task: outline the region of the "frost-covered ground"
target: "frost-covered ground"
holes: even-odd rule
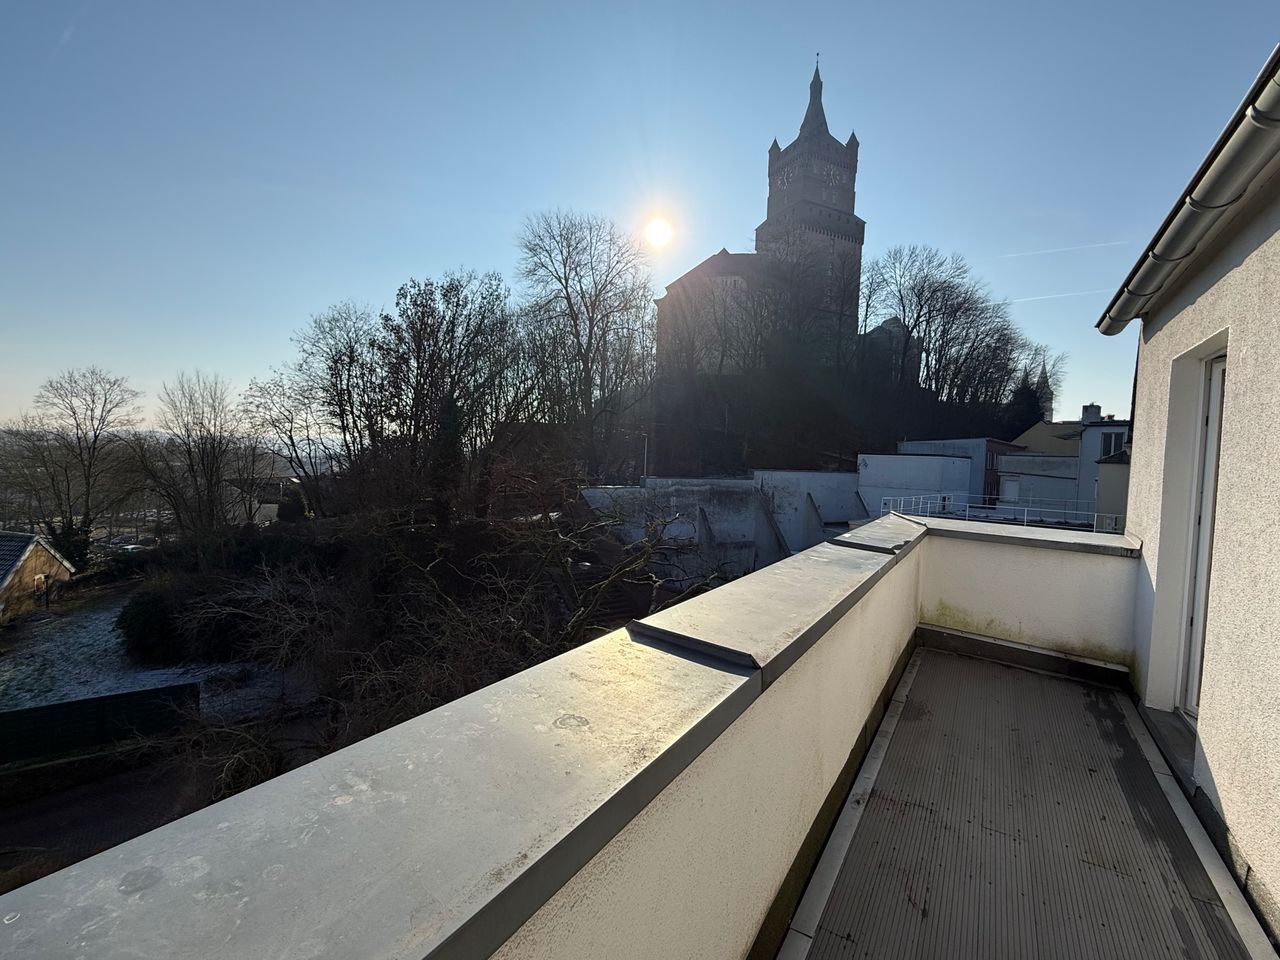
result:
[[[195,681],[201,684],[201,712],[208,718],[237,719],[253,715],[281,697],[284,681],[279,672],[258,665],[236,664],[191,664],[178,667],[141,668],[127,658],[114,622],[128,594],[111,593],[54,608],[47,619],[30,620],[0,631],[0,711],[170,684]],[[290,699],[297,699],[296,686]]]

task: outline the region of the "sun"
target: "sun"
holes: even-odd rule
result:
[[[644,235],[647,242],[654,248],[661,249],[669,244],[673,236],[673,229],[669,221],[662,217],[654,217],[645,225]]]

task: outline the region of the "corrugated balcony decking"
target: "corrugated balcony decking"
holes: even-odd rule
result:
[[[1246,958],[1247,954],[1232,921],[1131,729],[1120,691],[945,652],[924,649],[888,747],[806,954],[814,960],[861,957],[926,958]]]

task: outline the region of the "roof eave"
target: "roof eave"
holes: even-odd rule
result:
[[[76,574],[76,569],[52,544],[47,538],[42,535],[37,535],[35,541],[54,557],[72,575]]]
[[[1103,335],[1116,335],[1132,320],[1147,313],[1166,288],[1193,261],[1207,236],[1233,211],[1280,153],[1280,44],[1271,53],[1251,87],[1138,260],[1095,325]]]

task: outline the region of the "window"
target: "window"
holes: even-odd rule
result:
[[[1112,431],[1102,434],[1102,449],[1101,456],[1106,457],[1118,452],[1122,449],[1124,441],[1124,431]]]

